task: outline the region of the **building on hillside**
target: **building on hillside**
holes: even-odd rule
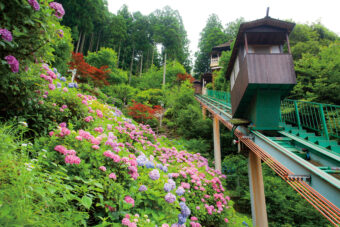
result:
[[[213,47],[211,52],[210,55],[210,67],[212,72],[217,71],[215,70],[219,70],[223,67],[220,64],[220,58],[222,54],[223,51],[229,51],[230,49],[230,45],[231,41],[224,43],[217,46]]]
[[[234,118],[238,118],[249,119],[257,130],[275,130],[279,129],[280,113],[280,100],[286,96],[296,83],[296,77],[289,42],[288,36],[293,29],[295,25],[294,23],[278,20],[268,16],[258,20],[242,23],[240,26],[228,66],[226,74],[226,78],[230,80],[231,88],[231,96],[232,114]],[[283,44],[287,44],[288,53],[284,53],[283,48]]]

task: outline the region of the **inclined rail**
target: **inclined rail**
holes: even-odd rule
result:
[[[304,159],[293,153],[260,132],[258,131],[250,131],[247,127],[239,126],[234,132],[235,136],[246,146],[257,155],[282,178],[332,223],[335,225],[340,225],[340,181],[326,172]],[[197,101],[205,108],[214,115],[230,130],[234,127],[229,121],[232,119],[230,106],[225,103],[221,103],[217,98],[211,98],[206,96],[196,95]],[[339,164],[339,156],[333,155],[328,155],[326,151],[318,147],[322,155],[318,156],[321,160],[325,156],[325,162],[332,161]],[[287,135],[283,132],[281,136],[285,136],[298,142],[299,138]]]

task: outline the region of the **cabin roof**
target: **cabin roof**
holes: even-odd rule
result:
[[[295,23],[288,22],[276,19],[266,16],[264,18],[244,23],[241,24],[235,42],[234,46],[228,66],[226,74],[226,78],[229,79],[238,53],[239,47],[244,44],[244,34],[247,33],[248,45],[254,43],[259,44],[284,44],[286,40],[285,39],[285,34],[290,34],[294,27]],[[250,37],[248,37],[249,33]]]
[[[230,50],[230,45],[232,41],[233,40],[229,41],[225,43],[219,45],[212,48],[211,54],[212,54],[221,53],[219,52]]]

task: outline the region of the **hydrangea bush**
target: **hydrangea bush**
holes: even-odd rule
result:
[[[225,191],[223,185],[225,176],[208,166],[208,161],[198,153],[193,154],[180,148],[164,136],[159,137],[148,125],[139,124],[124,116],[118,108],[103,103],[94,96],[81,93],[76,84],[71,84],[60,75],[54,72],[47,65],[43,65],[42,72],[48,71],[40,76],[46,81],[39,93],[41,108],[50,108],[64,118],[59,117],[55,125],[50,127],[49,138],[44,137],[36,141],[34,155],[39,161],[38,169],[53,172],[63,170],[67,176],[62,183],[71,186],[76,199],[71,203],[75,210],[89,212],[88,224],[111,223],[119,223],[126,226],[190,226],[234,226],[241,225],[244,220],[239,218],[232,207],[232,203]],[[73,121],[74,116],[79,117]],[[42,149],[48,151],[42,153]]]

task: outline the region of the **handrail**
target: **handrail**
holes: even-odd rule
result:
[[[313,131],[322,136],[327,140],[331,137],[340,138],[340,106],[338,105],[325,104],[321,103],[286,99],[281,102],[281,121],[295,125],[300,129],[305,128]],[[229,92],[213,90],[207,90],[207,96],[208,96],[224,104],[231,105],[231,97]]]
[[[208,89],[207,92],[207,96],[208,96],[222,103],[230,106],[231,104],[231,97],[230,92],[220,91]]]
[[[340,138],[340,106],[336,105],[326,104],[314,102],[301,101],[297,100],[286,99],[281,102],[281,121],[297,125],[300,129],[302,128],[306,128],[316,132],[322,136],[327,140],[331,137]]]

